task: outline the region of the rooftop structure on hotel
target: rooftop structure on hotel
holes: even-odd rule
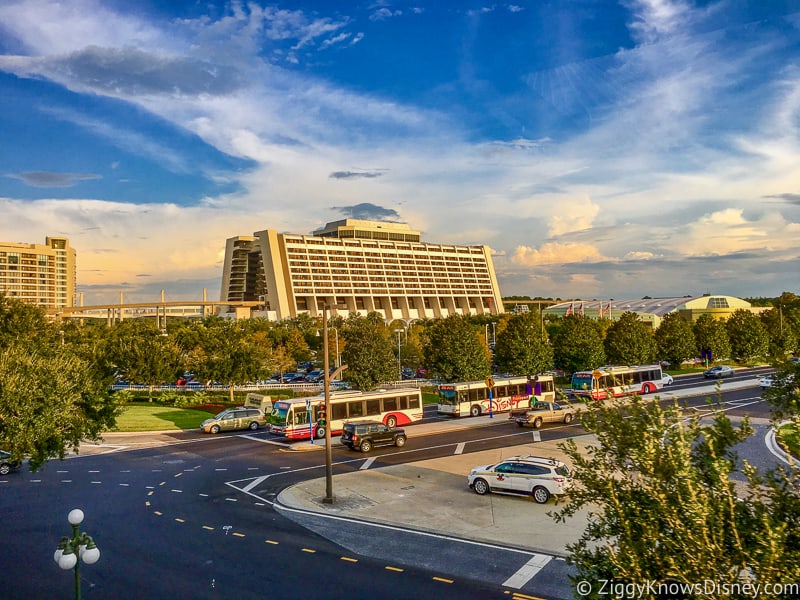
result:
[[[445,317],[454,314],[500,314],[503,308],[489,246],[460,246],[422,242],[420,232],[412,230],[407,224],[350,219],[330,223],[310,235],[280,233],[269,229],[256,232],[251,236],[237,236],[227,240],[220,301],[263,300],[265,315],[273,321],[302,315],[320,316],[324,305],[331,307],[331,314],[342,314],[379,312],[387,322],[398,319],[408,322],[418,319]]]

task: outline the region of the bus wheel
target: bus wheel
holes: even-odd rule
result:
[[[476,405],[475,405],[471,407],[470,412],[471,416],[476,417],[480,416],[481,412],[481,410],[480,406]]]
[[[389,415],[386,419],[386,423],[385,423],[388,428],[395,428],[397,424],[397,420],[395,416],[393,415]]]
[[[645,383],[643,387],[643,394],[648,394],[654,391],[649,383]]]
[[[325,427],[321,426],[318,426],[315,432],[315,436],[317,439],[321,439],[325,437]]]

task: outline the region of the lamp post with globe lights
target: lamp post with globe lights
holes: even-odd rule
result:
[[[81,509],[73,509],[68,515],[68,520],[72,527],[73,531],[72,537],[62,537],[53,556],[55,562],[64,570],[74,569],[75,583],[75,599],[80,600],[81,596],[80,587],[80,561],[89,564],[94,564],[99,560],[100,552],[91,536],[85,532],[81,532],[79,527],[85,517]]]

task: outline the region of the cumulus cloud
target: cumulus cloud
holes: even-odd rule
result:
[[[516,264],[531,267],[541,265],[562,264],[599,261],[604,259],[597,248],[589,244],[573,242],[564,243],[550,242],[544,244],[538,248],[534,248],[526,246],[517,246],[511,259]]]
[[[28,172],[7,174],[6,176],[10,178],[18,179],[33,187],[46,188],[68,188],[73,186],[82,181],[101,179],[101,175],[91,174],[67,173],[38,171]]]
[[[560,197],[552,203],[549,209],[550,215],[548,222],[548,234],[552,237],[559,236],[567,233],[590,229],[601,208],[587,196],[576,198],[564,198]]]

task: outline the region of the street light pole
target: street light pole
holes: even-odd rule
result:
[[[396,330],[398,341],[398,381],[400,381],[404,378],[402,376],[401,355],[401,336],[402,330],[398,329]]]
[[[330,402],[330,378],[329,355],[328,326],[328,320],[327,316],[328,304],[323,304],[323,358],[325,367],[324,374],[324,398],[326,423],[325,432],[325,452],[326,482],[326,492],[322,502],[325,504],[333,504],[335,500],[333,493],[332,466],[331,428],[332,418]]]
[[[99,560],[100,552],[92,538],[86,533],[79,530],[80,523],[84,520],[84,512],[79,509],[73,509],[68,515],[68,520],[72,527],[73,531],[72,537],[62,537],[53,556],[55,562],[64,570],[74,569],[75,587],[75,599],[80,600],[81,596],[80,585],[80,561],[89,564],[93,564]]]

